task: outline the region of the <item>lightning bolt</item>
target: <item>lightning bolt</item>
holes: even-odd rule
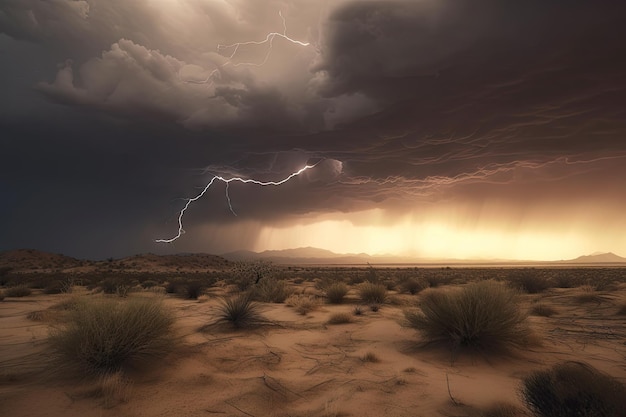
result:
[[[232,52],[226,56],[227,60],[217,68],[210,72],[210,73],[206,79],[202,81],[196,81],[190,80],[185,82],[199,84],[213,83],[212,77],[219,73],[220,69],[230,64],[235,67],[242,66],[255,66],[259,67],[264,65],[268,60],[272,52],[274,39],[277,37],[281,38],[289,42],[300,46],[307,47],[311,45],[310,43],[297,40],[292,38],[287,35],[287,28],[286,21],[280,10],[278,13],[281,19],[283,28],[283,32],[271,32],[266,35],[265,39],[258,41],[253,41],[239,42],[227,45],[219,44],[217,46],[218,51],[222,51],[232,49]],[[240,47],[250,45],[263,45],[265,44],[269,44],[268,50],[263,60],[259,63],[243,62],[232,64],[232,61],[236,55]]]
[[[283,179],[278,181],[262,181],[238,177],[227,178],[217,175],[212,178],[198,195],[192,198],[189,198],[184,206],[180,211],[178,215],[178,232],[174,237],[166,239],[158,239],[154,242],[161,243],[169,243],[173,242],[179,238],[185,233],[183,227],[183,218],[185,213],[191,204],[202,198],[209,189],[216,181],[220,181],[226,184],[226,198],[230,210],[233,215],[237,216],[232,206],[231,200],[228,192],[230,183],[233,182],[238,182],[246,184],[254,184],[262,186],[279,186],[300,175],[307,170],[311,169],[318,165],[320,161],[312,165],[306,165],[302,168],[292,173]]]

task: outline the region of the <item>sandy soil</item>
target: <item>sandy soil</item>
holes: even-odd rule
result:
[[[484,407],[497,401],[504,401],[521,406],[518,394],[520,379],[528,372],[564,360],[582,360],[626,382],[626,317],[615,314],[626,297],[626,287],[622,286],[595,302],[580,303],[576,298],[580,289],[552,289],[543,294],[525,296],[526,307],[538,301],[556,308],[559,312],[553,317],[528,317],[543,344],[510,357],[460,356],[453,361],[449,352],[439,349],[416,347],[420,337],[415,331],[401,326],[403,306],[386,304],[376,313],[367,309],[350,324],[330,325],[325,323],[333,312],[352,311],[355,304],[325,305],[303,317],[284,304],[263,304],[263,315],[273,323],[260,329],[233,331],[216,328],[206,331],[198,330],[214,319],[217,297],[209,295],[197,302],[167,296],[166,302],[176,313],[178,330],[184,346],[149,370],[131,374],[115,402],[106,404],[85,383],[60,379],[47,365],[46,337],[54,321],[49,316],[38,322],[27,317],[31,312],[44,311],[69,296],[37,294],[22,298],[8,298],[0,303],[0,415],[16,417],[25,416],[119,416],[124,417],[159,416],[470,416],[470,407]],[[395,300],[408,305],[420,296],[398,295]],[[364,354],[372,352],[380,362],[363,361]],[[81,297],[98,297],[78,288]],[[132,296],[153,296],[146,292]]]

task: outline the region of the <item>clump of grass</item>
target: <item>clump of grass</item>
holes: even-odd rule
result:
[[[289,297],[286,301],[287,305],[294,308],[299,314],[304,315],[311,311],[315,309],[319,306],[319,300],[314,296],[307,295],[301,294],[303,295],[293,295]]]
[[[158,285],[158,282],[154,280],[146,280],[141,283],[142,288],[147,289],[152,288]]]
[[[547,305],[542,303],[538,303],[534,305],[533,305],[530,311],[530,314],[535,316],[550,317],[558,313],[557,309],[549,305]]]
[[[375,303],[369,306],[370,310],[370,311],[374,312],[378,312],[380,308],[380,305]]]
[[[368,352],[362,356],[361,359],[363,362],[378,363],[381,361],[380,359],[375,353],[371,352]]]
[[[199,298],[203,293],[206,287],[204,283],[199,280],[191,280],[180,284],[177,288],[177,292],[183,297],[187,299],[194,300]]]
[[[329,303],[334,304],[341,304],[343,301],[345,296],[348,292],[348,288],[347,285],[341,282],[337,282],[330,285],[325,288],[325,295]]]
[[[243,293],[238,295],[223,299],[218,307],[218,323],[226,323],[237,329],[248,328],[258,326],[262,324],[264,320],[260,313],[260,308],[258,304],[252,300],[249,293]]]
[[[358,305],[353,308],[353,313],[356,317],[357,316],[363,315],[363,307],[359,305]]]
[[[508,281],[512,286],[530,294],[534,294],[542,292],[549,288],[550,284],[546,277],[540,275],[538,271],[527,270],[529,271],[519,271],[509,274]]]
[[[464,347],[482,350],[503,349],[525,345],[530,335],[530,330],[526,323],[526,314],[521,311],[518,302],[518,294],[513,290],[495,281],[482,281],[469,284],[465,287],[456,291],[432,290],[424,294],[420,305],[421,311],[405,311],[405,316],[410,327],[419,330],[427,342],[445,342],[453,348]]]
[[[4,294],[7,297],[14,297],[16,298],[23,297],[31,295],[32,291],[28,286],[22,284],[5,289]]]
[[[582,303],[599,303],[603,301],[602,296],[598,293],[596,291],[594,287],[587,284],[580,287],[581,292],[574,297],[577,302]]]
[[[173,332],[174,317],[158,300],[137,298],[126,301],[107,299],[84,301],[77,303],[74,309],[68,311],[67,322],[65,326],[55,329],[51,334],[49,339],[52,349],[56,352],[60,365],[91,375],[103,375],[125,370],[150,359],[166,356],[174,345]]]
[[[534,372],[523,379],[521,389],[522,399],[527,407],[538,417],[568,417],[572,416],[609,417],[623,416],[626,409],[626,388],[616,379],[600,372],[588,364],[577,362],[564,362],[556,365],[549,369]]]
[[[254,300],[270,303],[283,303],[293,292],[284,280],[279,279],[272,277],[268,277],[262,279],[256,284],[251,287],[251,295]]]
[[[406,292],[412,295],[416,294],[428,287],[428,282],[414,278],[408,278],[400,283],[400,288],[402,292]]]
[[[376,284],[369,282],[363,282],[359,287],[359,294],[362,301],[366,304],[381,304],[385,302],[387,295],[387,290],[385,286],[380,284]]]
[[[327,322],[329,324],[337,325],[338,324],[344,324],[351,323],[352,321],[352,317],[349,313],[345,312],[336,312],[338,313],[333,313],[329,318]]]

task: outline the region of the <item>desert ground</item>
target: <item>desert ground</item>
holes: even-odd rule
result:
[[[123,292],[104,291],[105,284],[72,280],[71,292],[47,293],[46,288],[32,288],[29,295],[18,297],[6,296],[9,286],[32,275],[13,274],[13,282],[4,282],[5,299],[0,302],[0,415],[18,417],[126,416],[451,416],[530,415],[520,395],[521,379],[530,372],[565,361],[582,361],[626,384],[626,270],[617,268],[533,269],[520,272],[540,277],[552,285],[520,292],[520,309],[529,313],[527,319],[534,340],[526,348],[497,353],[460,349],[453,351],[445,346],[424,344],[420,332],[407,326],[404,311],[419,308],[421,298],[430,291],[454,291],[472,281],[490,278],[505,281],[519,272],[503,268],[481,269],[449,269],[299,268],[281,268],[280,277],[292,295],[282,302],[258,302],[264,322],[238,329],[216,323],[223,298],[237,294],[238,290],[216,267],[198,297],[189,299],[179,292],[166,293],[167,274],[154,275],[156,285],[142,286],[152,275],[144,273],[134,281],[129,278]],[[117,373],[107,380],[69,376],[57,369],[48,340],[51,331],[64,325],[64,305],[79,298],[83,300],[116,299],[123,303],[138,297],[159,300],[173,313],[177,348],[146,366]],[[361,284],[374,276],[388,288],[384,302],[366,303],[358,292]],[[322,282],[343,280],[349,290],[341,304],[331,304],[325,299]],[[518,409],[505,415],[489,411],[498,403],[505,403]],[[404,283],[409,276],[422,280],[423,287],[409,291]],[[346,313],[347,323],[331,324],[336,313]],[[307,308],[299,308],[298,299],[311,301]]]

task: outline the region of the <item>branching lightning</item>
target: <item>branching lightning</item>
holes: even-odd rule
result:
[[[228,190],[231,182],[240,182],[246,184],[250,183],[262,186],[279,186],[300,175],[307,170],[314,168],[318,163],[311,165],[307,165],[279,181],[262,181],[238,177],[226,178],[218,175],[214,176],[198,195],[192,198],[189,198],[184,206],[180,211],[178,215],[178,232],[174,237],[166,239],[157,239],[156,243],[170,243],[178,239],[185,233],[183,227],[183,218],[186,211],[191,205],[193,203],[203,197],[208,190],[216,181],[220,181],[226,183],[226,199],[230,210],[233,215],[237,216],[233,208]]]
[[[283,32],[271,32],[266,35],[265,39],[258,41],[253,41],[239,42],[227,45],[219,44],[217,46],[218,51],[232,50],[231,54],[224,56],[228,59],[217,68],[210,72],[207,78],[202,81],[195,81],[191,80],[185,81],[190,83],[199,84],[213,83],[212,78],[219,73],[220,69],[230,64],[235,67],[242,66],[254,66],[259,67],[264,65],[268,60],[272,52],[274,39],[277,37],[281,38],[289,42],[300,46],[307,47],[311,45],[310,43],[297,40],[292,38],[287,35],[287,27],[285,17],[283,16],[281,10],[278,13],[281,19],[283,28]],[[270,44],[264,58],[260,63],[242,62],[232,64],[232,61],[235,57],[240,47],[250,45],[264,45],[265,44]]]

